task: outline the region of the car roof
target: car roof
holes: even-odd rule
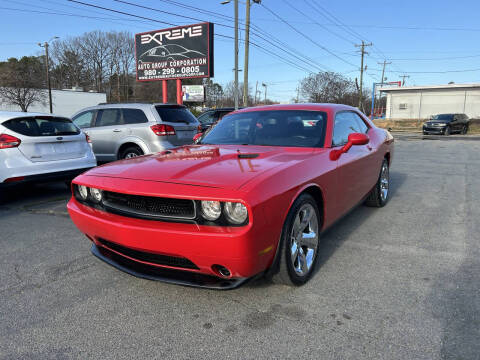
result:
[[[69,117],[55,115],[55,114],[44,113],[34,112],[30,112],[10,111],[0,111],[0,122],[4,122],[4,121],[12,119],[21,117],[38,116],[51,116],[58,117],[67,118]]]
[[[125,108],[146,109],[150,109],[152,106],[171,107],[173,106],[181,108],[185,108],[185,106],[174,103],[149,103],[134,102],[130,103],[101,103],[97,105],[84,108],[76,112],[76,114],[85,111],[98,109],[119,108]]]
[[[359,111],[358,108],[347,105],[342,104],[322,103],[299,103],[295,104],[282,104],[268,105],[253,107],[242,109],[237,110],[236,113],[242,112],[259,111],[266,111],[289,110],[302,110],[325,111],[333,111],[348,110]]]

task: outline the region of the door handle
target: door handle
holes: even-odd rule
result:
[[[123,130],[118,129],[114,129],[113,132],[120,132]]]

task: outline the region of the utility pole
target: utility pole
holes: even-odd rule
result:
[[[387,64],[391,64],[391,62],[386,62],[388,61],[384,60],[383,63],[378,62],[378,64],[383,65],[382,72],[381,81],[379,85],[380,85],[382,88],[385,80],[385,69]],[[372,100],[372,120],[373,118],[374,108],[373,103],[374,105],[375,95],[376,95],[375,91],[374,91],[373,95]],[[380,91],[380,93],[379,96],[381,101],[381,95],[382,95]],[[374,89],[375,90],[375,82],[374,84]],[[379,105],[380,107],[380,103],[379,101]]]
[[[384,60],[383,63],[378,62],[378,64],[382,65],[383,64],[382,74],[381,81],[381,85],[385,84],[384,83],[384,77],[386,65],[391,64],[391,62],[386,62],[388,61]]]
[[[360,47],[361,49],[361,63],[360,74],[359,95],[359,104],[358,108],[362,111],[363,106],[362,106],[363,92],[363,81],[364,61],[364,55],[369,53],[365,52],[365,47],[371,46],[374,44],[370,43],[365,43],[362,39],[362,44],[358,45],[359,44],[355,44],[355,47]]]
[[[49,42],[59,38],[56,36],[49,40],[50,41],[45,41],[44,44],[38,43],[39,46],[45,48],[45,55],[46,73],[47,83],[49,98],[49,107],[50,113],[53,113],[52,97],[51,88],[51,82],[49,74],[49,54],[48,52]]]
[[[411,76],[407,75],[406,76],[405,74],[400,76],[402,79],[402,86],[406,85],[405,84],[405,78],[409,78]]]
[[[262,86],[265,88],[264,99],[264,105],[266,105],[267,95],[267,84],[263,83],[262,82]]]
[[[244,67],[244,71],[243,94],[243,106],[248,108],[248,72],[249,50],[249,41],[250,19],[250,0],[246,0],[246,17],[245,40],[245,44]]]
[[[254,99],[254,105],[258,104],[257,103],[258,86],[258,79],[256,82],[255,94]]]
[[[239,48],[238,27],[238,0],[234,0],[234,5],[235,11],[234,9],[235,23],[235,67],[234,72],[235,70],[234,87],[235,85],[234,94],[235,110],[238,110],[239,104],[238,83],[238,56]]]
[[[243,105],[248,108],[248,77],[249,55],[249,42],[250,20],[250,7],[251,5],[250,0],[246,0],[246,21],[245,26],[246,24],[245,31],[245,49],[244,66],[243,101]],[[262,0],[253,0],[254,3],[260,4]]]

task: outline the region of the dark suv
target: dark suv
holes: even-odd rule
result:
[[[202,132],[204,132],[208,129],[214,124],[218,121],[222,119],[223,117],[224,116],[231,112],[235,111],[235,108],[231,107],[226,107],[228,108],[220,108],[209,110],[208,110],[204,112],[198,116],[198,119],[201,124]]]
[[[469,123],[469,117],[465,114],[440,114],[432,116],[430,120],[424,123],[423,128],[423,135],[432,134],[438,134],[449,135],[454,132],[463,134],[467,134]]]

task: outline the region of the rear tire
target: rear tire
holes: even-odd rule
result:
[[[462,129],[461,134],[465,135],[466,133],[467,135],[468,130],[468,126],[466,125],[464,125]]]
[[[389,187],[390,182],[389,173],[389,165],[387,159],[383,159],[382,165],[377,183],[368,196],[364,204],[371,207],[383,207],[388,202],[389,198],[389,192],[390,194]]]
[[[128,159],[136,157],[143,155],[143,152],[140,147],[136,146],[129,146],[122,151],[119,157],[121,159]]]
[[[313,273],[318,259],[319,233],[321,226],[321,219],[317,204],[313,197],[305,193],[299,196],[293,204],[288,214],[283,227],[280,242],[278,256],[278,265],[279,271],[273,275],[272,280],[274,283],[292,286],[299,286],[305,284],[311,277]]]

